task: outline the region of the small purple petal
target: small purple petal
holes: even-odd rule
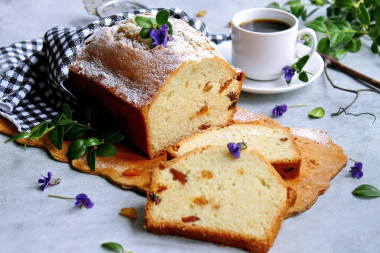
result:
[[[93,207],[94,205],[93,201],[92,203],[90,199],[88,199],[88,200],[85,204],[85,208],[89,209]]]
[[[282,70],[284,71],[285,75],[285,79],[288,84],[290,83],[294,75],[295,71],[295,69],[288,67],[290,66],[285,66]]]
[[[360,170],[362,170],[362,163],[360,162],[355,162],[355,165],[354,166],[358,168]]]
[[[231,142],[227,144],[227,146],[229,150],[229,151],[234,158],[239,159],[240,157],[240,145],[233,142]]]
[[[38,183],[42,183],[42,185],[38,188],[43,191],[50,185],[50,180],[51,182],[52,176],[53,174],[50,172],[48,172],[48,177],[46,177],[41,174],[42,178],[43,179],[39,179],[38,182]]]

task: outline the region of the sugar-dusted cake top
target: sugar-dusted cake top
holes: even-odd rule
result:
[[[78,52],[72,66],[73,70],[100,82],[118,96],[137,107],[142,107],[150,103],[155,95],[168,78],[182,63],[190,61],[199,61],[205,58],[222,57],[205,35],[191,27],[184,21],[177,19],[170,19],[173,30],[172,39],[168,42],[166,48],[160,45],[153,48],[150,45],[150,41],[139,37],[141,27],[134,21],[135,17],[131,17],[119,22],[111,27],[104,27],[99,29],[85,41],[82,48]]]

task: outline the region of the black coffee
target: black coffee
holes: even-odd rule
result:
[[[240,24],[240,27],[246,30],[251,31],[265,33],[269,33],[282,31],[290,28],[291,26],[283,21],[270,19],[256,19],[251,21],[250,21]]]

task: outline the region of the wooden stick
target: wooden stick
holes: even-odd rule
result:
[[[354,78],[361,80],[379,89],[380,89],[380,82],[361,73],[351,68],[350,68],[336,60],[336,59],[330,56],[324,55],[326,54],[319,53],[325,61],[329,67],[337,68],[339,70],[353,77]]]

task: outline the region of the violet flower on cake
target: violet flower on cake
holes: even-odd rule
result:
[[[42,183],[42,184],[39,188],[43,191],[49,186],[55,185],[59,184],[61,180],[60,178],[54,179],[51,177],[53,176],[52,172],[48,172],[47,177],[41,174],[42,177],[43,178],[38,180],[38,183]]]
[[[362,167],[362,163],[360,162],[355,162],[354,166],[352,166],[350,171],[348,172],[350,172],[352,177],[355,178],[360,179],[363,175]]]
[[[241,149],[245,149],[247,148],[247,144],[244,142],[237,143],[231,142],[227,144],[229,151],[234,158],[239,159],[240,157],[240,153]]]
[[[152,29],[149,33],[150,37],[154,40],[152,43],[154,45],[161,45],[164,47],[168,46],[167,45],[167,42],[171,40],[173,38],[168,38],[169,26],[165,24],[164,24],[162,25],[161,25],[160,29]]]

